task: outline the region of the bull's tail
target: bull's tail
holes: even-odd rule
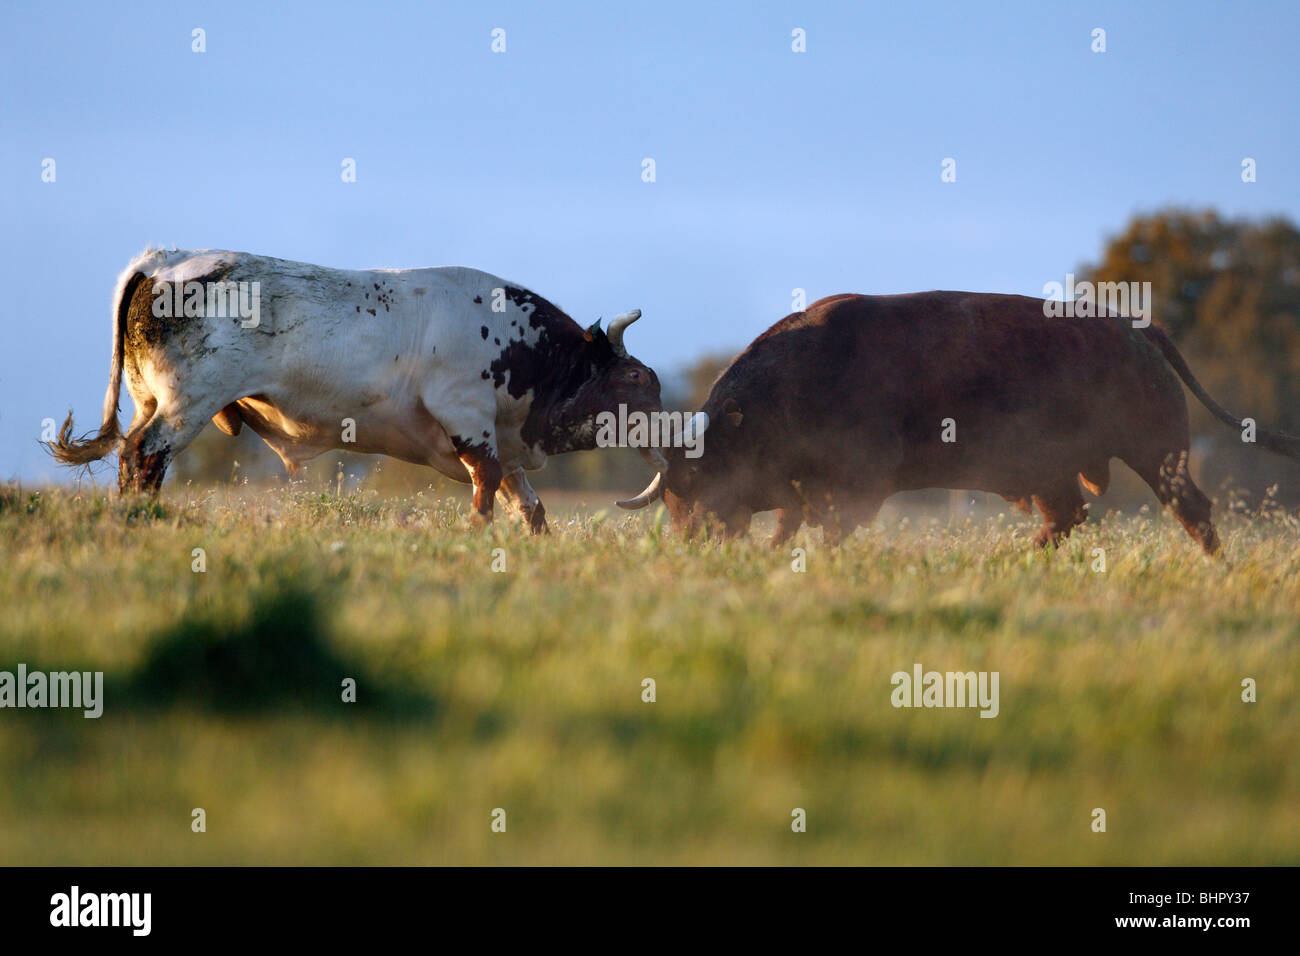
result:
[[[117,418],[124,364],[127,315],[131,300],[138,285],[146,276],[140,272],[134,272],[119,283],[114,307],[113,346],[110,380],[104,402],[102,423],[97,435],[72,438],[73,418],[70,411],[62,426],[57,439],[47,443],[47,448],[56,460],[66,465],[82,465],[104,458],[117,449],[122,437]]]
[[[1215,417],[1227,425],[1239,428],[1243,427],[1243,420],[1233,415],[1222,407],[1208,394],[1189,368],[1185,360],[1174,344],[1165,333],[1152,324],[1142,329],[1150,341],[1157,346],[1171,366],[1193,394]],[[1256,426],[1256,439],[1259,444],[1273,452],[1300,461],[1300,437]]]

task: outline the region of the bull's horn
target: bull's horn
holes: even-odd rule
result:
[[[641,312],[638,308],[628,312],[622,313],[611,320],[606,336],[612,348],[617,355],[624,358],[628,357],[628,353],[623,343],[623,335],[627,327],[641,317]]]
[[[627,510],[637,510],[642,509],[661,496],[662,488],[663,474],[658,472],[643,492],[631,499],[615,501],[618,506]]]

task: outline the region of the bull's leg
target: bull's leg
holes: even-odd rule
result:
[[[884,502],[885,494],[869,494],[868,496],[850,499],[842,498],[824,512],[821,520],[824,542],[827,546],[838,547],[845,538],[852,536],[858,527],[870,525],[875,518]]]
[[[148,470],[145,454],[142,449],[142,441],[147,421],[130,429],[124,439],[119,458],[119,493],[123,495],[142,491],[142,480]]]
[[[770,542],[770,548],[774,550],[780,547],[792,537],[803,524],[803,518],[800,510],[791,508],[776,509],[777,528]]]
[[[140,442],[146,428],[156,413],[158,402],[153,397],[142,394],[138,397],[134,396],[136,403],[136,412],[131,424],[123,440],[119,456],[119,494],[127,494],[138,490],[138,478],[144,466],[140,450]]]
[[[473,488],[474,526],[482,527],[492,523],[495,496],[503,481],[504,471],[499,459],[495,423],[497,411],[495,392],[489,380],[483,387],[466,391],[451,402],[432,383],[421,396],[422,403],[429,416],[428,422],[450,441],[451,449],[466,471]],[[440,435],[432,435],[430,452],[435,453],[441,440]]]
[[[1037,546],[1059,545],[1074,527],[1085,522],[1087,515],[1077,476],[1073,475],[1041,494],[1035,494],[1032,499],[1044,516],[1044,524],[1035,539]]]
[[[734,540],[746,534],[752,520],[753,512],[742,505],[733,504],[729,511],[702,510],[699,504],[694,508],[689,522],[683,535],[689,540],[701,535],[704,539],[717,538],[726,541]]]
[[[145,423],[132,427],[125,439],[119,462],[119,489],[120,493],[139,492],[155,494],[159,491],[167,469],[172,460],[194,440],[211,416],[206,414],[183,415],[176,410],[159,408]]]
[[[510,506],[523,517],[533,534],[550,533],[545,518],[545,509],[533,488],[528,481],[523,468],[519,467],[504,476],[501,483],[500,492]]]
[[[243,418],[238,403],[230,403],[218,412],[212,419],[217,428],[230,436],[235,437],[240,433],[243,423]]]
[[[831,494],[805,494],[803,510],[805,519],[812,525],[821,526],[823,533],[823,544],[828,547],[838,547],[843,537],[842,517]]]
[[[1167,453],[1158,465],[1152,464],[1141,467],[1134,466],[1134,470],[1147,482],[1163,505],[1169,509],[1192,537],[1200,544],[1207,554],[1215,554],[1219,548],[1219,541],[1211,517],[1211,502],[1193,481],[1188,466],[1188,450],[1183,449]]]
[[[717,530],[722,539],[728,541],[737,539],[743,536],[748,532],[753,516],[753,512],[742,505],[736,505],[729,513],[719,519],[717,523]]]
[[[1027,515],[1031,515],[1033,505],[1029,497],[1010,495],[1002,495],[1003,499],[1010,503],[1023,513]]]
[[[503,471],[496,454],[495,443],[488,432],[488,437],[475,440],[452,434],[451,438],[461,462],[469,472],[473,488],[474,525],[485,526],[492,522],[494,498],[503,480]]]

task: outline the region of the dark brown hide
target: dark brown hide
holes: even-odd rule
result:
[[[1044,515],[1039,544],[1056,543],[1086,517],[1079,479],[1098,492],[1106,489],[1111,458],[1120,458],[1137,472],[1198,542],[1210,553],[1218,548],[1208,500],[1190,478],[1187,406],[1178,375],[1224,422],[1239,422],[1206,396],[1169,340],[1157,328],[1135,329],[1126,318],[1046,318],[1042,299],[947,291],[893,296],[834,295],[783,319],[759,336],[720,377],[703,408],[710,416],[702,457],[694,461],[674,450],[663,493],[675,527],[688,532],[710,524],[730,534],[743,532],[754,512],[780,509],[775,545],[787,539],[804,520],[824,526],[830,541],[872,520],[884,499],[898,491],[928,488],[974,489],[999,494],[1028,510],[1031,500]],[[1284,454],[1300,456],[1300,445],[1291,437],[1261,431],[1260,444]]]

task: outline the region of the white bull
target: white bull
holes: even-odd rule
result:
[[[653,371],[626,353],[622,333],[641,313],[618,315],[605,333],[597,323],[585,330],[547,300],[508,280],[466,267],[348,271],[236,252],[148,250],[131,262],[118,279],[114,300],[113,359],[101,430],[93,437],[73,440],[71,414],[50,450],[64,464],[83,464],[120,451],[119,485],[122,490],[157,491],[169,462],[195,438],[209,419],[232,435],[246,423],[276,451],[291,474],[312,457],[338,447],[432,466],[450,478],[473,483],[475,516],[490,522],[496,491],[537,531],[545,530],[544,510],[523,472],[541,467],[548,455],[595,447],[595,418],[601,411],[660,411],[659,382]],[[117,415],[122,376],[137,409],[125,436],[119,430]],[[646,457],[660,467],[663,457],[647,449]]]

